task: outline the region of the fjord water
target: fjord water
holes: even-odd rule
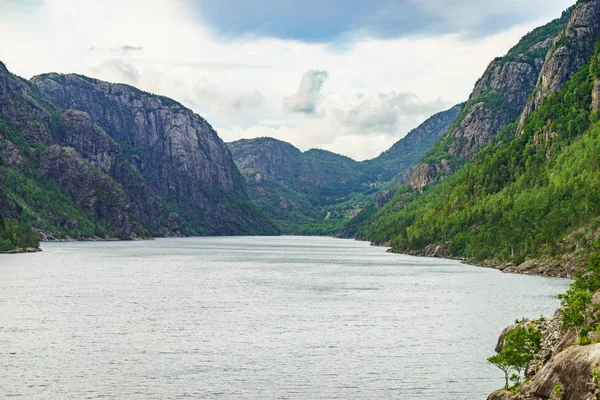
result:
[[[235,237],[217,238],[161,239],[148,242],[44,243],[42,254],[0,255],[0,395],[27,398],[102,398],[151,399],[169,398],[254,399],[485,399],[488,393],[503,384],[502,373],[486,362],[503,327],[518,318],[551,314],[559,304],[555,296],[566,289],[567,280],[503,274],[494,270],[469,266],[450,260],[420,258],[391,254],[362,242],[324,238],[284,237],[263,238]]]

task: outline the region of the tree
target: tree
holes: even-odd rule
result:
[[[512,365],[506,353],[501,352],[489,358],[488,357],[488,361],[493,364],[505,373],[505,383],[504,390],[508,389],[509,385],[509,375],[512,370]]]
[[[529,367],[535,356],[539,352],[541,345],[541,334],[536,328],[524,327],[519,326],[507,333],[504,339],[505,343],[500,352],[487,360],[503,371],[505,375],[505,389],[508,389],[509,376],[512,371],[517,372],[510,377],[516,384],[520,384],[522,375]]]

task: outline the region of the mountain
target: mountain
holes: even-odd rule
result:
[[[581,264],[585,264],[591,244],[600,233],[600,177],[598,153],[600,127],[598,110],[600,103],[600,52],[596,43],[600,37],[600,0],[578,2],[567,14],[570,18],[548,51],[532,96],[541,100],[523,106],[523,110],[464,165],[450,172],[444,180],[421,185],[407,185],[401,188],[383,208],[369,216],[358,218],[364,223],[355,230],[357,236],[378,243],[390,243],[393,251],[416,254],[459,257],[475,263],[494,265],[506,270],[551,275],[572,276]],[[448,139],[447,134],[440,143]]]
[[[245,177],[249,195],[258,207],[277,224],[284,233],[307,234],[335,234],[352,215],[360,210],[360,199],[351,199],[354,195],[368,189],[367,183],[368,179],[360,170],[360,163],[346,157],[322,150],[310,150],[303,153],[292,145],[272,138],[260,138],[233,142],[228,144],[235,163]]]
[[[261,234],[277,232],[270,222],[251,204],[245,192],[244,183],[225,145],[207,121],[180,104],[168,98],[147,93],[127,85],[109,83],[77,75],[44,74],[33,78],[33,82],[60,108],[81,110],[88,114],[91,121],[99,126],[120,146],[128,162],[145,181],[152,191],[177,210],[193,232],[212,235]]]
[[[489,142],[495,135],[521,115],[524,107],[534,91],[544,63],[544,58],[552,46],[554,39],[565,27],[571,14],[570,8],[560,18],[534,30],[522,38],[505,56],[497,58],[491,62],[482,76],[477,82],[466,104],[461,113],[441,140],[428,152],[409,180],[409,185],[413,188],[420,189],[429,184],[450,174],[471,158]]]
[[[461,104],[431,117],[378,157],[364,162],[357,162],[349,158],[326,151],[314,149],[302,152],[290,144],[271,138],[262,138],[236,141],[228,144],[236,165],[245,177],[250,198],[286,233],[335,235],[341,227],[372,202],[375,193],[381,190],[376,204],[383,203],[390,192],[389,188],[403,183],[425,153],[447,130],[459,113],[463,105]]]
[[[0,62],[0,210],[4,227],[0,227],[0,251],[19,246],[12,232],[30,225],[46,239],[76,238],[80,239],[103,238],[133,239],[160,236],[181,236],[193,233],[218,234],[272,234],[278,231],[251,203],[246,194],[243,180],[236,168],[226,147],[206,121],[172,100],[140,91],[127,85],[112,84],[81,76],[49,74],[27,81],[12,74]]]
[[[402,184],[406,182],[409,174],[416,165],[420,163],[425,153],[433,147],[436,143],[448,130],[459,115],[465,104],[461,103],[445,111],[435,114],[410,132],[403,138],[397,142],[388,150],[384,152],[379,156],[373,159],[365,161],[361,164],[361,170],[370,176],[372,180],[387,182],[391,181],[398,184]]]

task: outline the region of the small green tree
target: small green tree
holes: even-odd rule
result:
[[[539,352],[541,345],[541,334],[537,329],[526,327],[517,327],[507,333],[504,339],[505,343],[501,351],[494,356],[488,358],[488,361],[495,365],[505,373],[505,389],[508,389],[509,379],[515,382],[517,385],[521,383],[521,377],[528,369],[535,356]],[[510,373],[514,371],[516,373],[511,376]]]

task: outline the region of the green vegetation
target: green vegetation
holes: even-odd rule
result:
[[[358,230],[358,235],[380,243],[392,240],[392,251],[420,250],[428,244],[449,244],[448,255],[466,258],[476,262],[501,262],[506,260],[519,263],[527,258],[554,257],[570,250],[562,241],[569,239],[584,247],[589,246],[585,230],[593,231],[600,226],[600,126],[597,113],[591,110],[593,81],[600,76],[600,51],[596,51],[593,61],[570,79],[559,92],[547,99],[528,119],[521,136],[515,137],[516,123],[510,125],[500,133],[474,158],[452,176],[438,184],[431,185],[422,193],[412,191],[406,187],[401,188],[390,202]],[[583,227],[585,232],[574,232]]]
[[[553,394],[556,399],[563,399],[566,394],[566,393],[563,386],[560,384],[556,384],[553,389]]]
[[[576,280],[571,284],[569,289],[566,293],[559,296],[563,309],[561,313],[562,317],[562,326],[565,330],[575,328],[579,330],[580,338],[580,344],[584,345],[592,342],[596,338],[600,337],[600,304],[594,304],[593,300],[593,296],[600,288],[600,253],[595,252],[590,255],[586,270],[579,272]],[[594,245],[595,249],[600,247],[600,242],[596,241]],[[591,332],[598,332],[598,335],[590,335]]]
[[[520,326],[513,329],[507,333],[504,339],[504,345],[499,353],[487,359],[487,360],[503,371],[505,375],[505,389],[509,389],[509,376],[514,385],[515,390],[520,385],[525,372],[540,349],[541,343],[541,334],[539,330],[531,327],[524,327]]]
[[[286,183],[272,179],[259,170],[251,169],[246,169],[241,171],[246,178],[246,182],[248,193],[260,210],[275,223],[284,234],[310,235],[335,235],[354,215],[358,213],[370,199],[369,194],[355,193],[345,196],[340,196],[337,202],[309,195],[301,190],[290,188]],[[264,177],[258,183],[256,179],[257,173]]]
[[[107,231],[106,225],[89,212],[84,211],[65,190],[47,178],[39,168],[39,156],[46,148],[35,141],[32,145],[23,137],[20,126],[0,122],[0,139],[5,138],[10,140],[24,157],[21,171],[8,167],[0,156],[0,210],[6,222],[6,226],[10,226],[13,233],[17,231],[24,235],[23,227],[37,228],[57,238],[88,238],[96,236],[103,237],[112,233]],[[25,241],[30,244],[30,237]]]
[[[8,252],[20,249],[27,249],[31,248],[36,249],[39,247],[39,239],[37,233],[32,230],[27,224],[10,221],[5,220],[0,214],[0,252]]]

